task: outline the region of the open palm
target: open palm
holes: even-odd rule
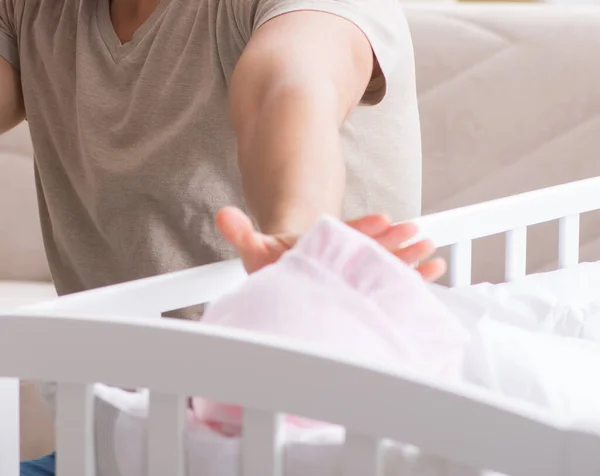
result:
[[[296,235],[266,235],[256,231],[249,217],[239,209],[231,207],[226,207],[219,211],[216,217],[216,225],[223,236],[236,250],[248,272],[252,273],[278,260],[283,254],[294,246],[300,237]],[[414,224],[410,223],[391,224],[390,220],[383,215],[370,215],[358,219],[346,222],[347,225],[372,238],[402,261],[409,265],[418,265],[417,269],[426,281],[434,281],[440,278],[446,270],[445,262],[440,259],[434,259],[427,261],[435,251],[431,241],[422,241],[403,247],[406,242],[415,236],[418,230]]]

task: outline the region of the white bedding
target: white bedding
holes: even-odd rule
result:
[[[530,275],[514,282],[495,285],[482,284],[469,288],[469,292],[475,292],[480,296],[495,302],[494,306],[489,306],[490,317],[496,320],[507,322],[536,331],[568,337],[581,338],[600,342],[600,262],[583,263],[573,268],[546,273]],[[454,289],[454,293],[461,294],[466,290]]]
[[[466,321],[483,340],[484,345],[473,345],[475,366],[466,366],[469,377],[505,394],[543,405],[576,422],[600,429],[600,406],[594,396],[600,396],[600,382],[589,378],[600,365],[600,352],[594,341],[600,340],[600,263],[593,263],[551,273],[530,276],[516,282],[499,285],[481,285],[466,289],[436,290],[455,312],[460,312]],[[131,394],[99,385],[97,389],[97,443],[99,476],[143,476],[144,428],[147,399],[145,394]],[[335,427],[305,430],[288,429],[285,456],[285,474],[292,476],[333,476],[343,440],[343,431]],[[189,429],[187,436],[187,460],[188,474],[196,476],[237,476],[239,440],[218,435],[202,427]],[[435,457],[420,454],[414,448],[390,443],[385,454],[385,476],[460,476],[461,472]],[[477,305],[465,304],[465,296]],[[563,350],[556,353],[557,345]]]

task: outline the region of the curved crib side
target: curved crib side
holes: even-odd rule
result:
[[[92,429],[93,419],[92,381],[128,388],[150,388],[148,467],[152,476],[183,473],[182,431],[185,399],[189,395],[200,395],[246,407],[244,434],[244,476],[279,475],[278,414],[289,413],[342,425],[347,429],[346,476],[378,475],[377,444],[384,438],[411,443],[425,451],[469,467],[491,469],[516,476],[533,474],[560,475],[572,459],[568,443],[572,439],[591,438],[595,445],[600,443],[600,437],[572,431],[553,418],[532,408],[466,385],[431,381],[410,373],[369,367],[300,345],[251,333],[220,329],[187,322],[102,316],[77,318],[15,315],[0,317],[0,375],[58,382],[57,433],[59,476],[90,476],[94,474]],[[577,476],[585,476],[600,468],[595,464],[577,468]],[[33,358],[30,350],[21,345],[26,339],[37,352]],[[369,392],[357,391],[357,382]]]

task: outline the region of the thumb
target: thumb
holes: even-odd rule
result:
[[[250,219],[244,212],[237,208],[233,207],[225,207],[218,212],[215,218],[215,223],[223,238],[233,246],[242,258],[247,252],[260,246],[261,241]]]

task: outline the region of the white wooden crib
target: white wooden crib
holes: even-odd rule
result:
[[[380,474],[380,441],[385,438],[409,443],[447,460],[455,476],[480,474],[480,467],[514,476],[596,476],[600,474],[600,434],[576,430],[542,411],[470,386],[444,384],[407,373],[386,373],[272,338],[230,330],[220,330],[178,320],[152,319],[163,312],[213,300],[245,280],[240,262],[226,262],[65,297],[0,316],[0,376],[0,391],[4,400],[10,396],[14,404],[0,416],[0,476],[18,475],[18,378],[58,382],[57,417],[57,476],[93,476],[95,472],[93,432],[93,381],[128,388],[150,389],[147,460],[148,476],[184,476],[183,435],[186,395],[200,395],[245,407],[240,476],[281,476],[281,413],[290,413],[345,426],[346,440],[339,474],[345,476],[375,476]],[[471,243],[474,239],[498,233],[506,233],[506,280],[525,275],[527,226],[553,220],[560,220],[559,264],[562,268],[578,263],[579,215],[600,208],[600,177],[420,218],[421,236],[432,238],[437,246],[451,246],[451,282],[457,286],[470,285]],[[365,408],[377,408],[369,412],[356,411]]]

